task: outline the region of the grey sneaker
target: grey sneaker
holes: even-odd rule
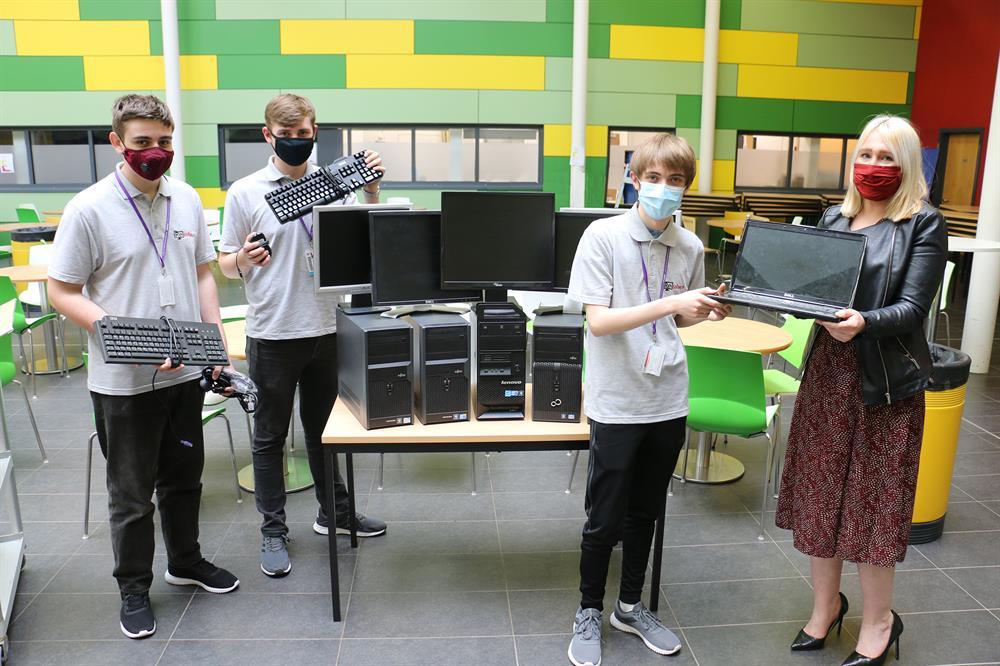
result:
[[[637,603],[631,612],[624,611],[620,605],[620,601],[616,601],[614,610],[611,615],[610,620],[611,625],[618,630],[639,636],[648,648],[661,655],[674,655],[681,649],[681,643],[677,636],[663,625],[657,617],[640,603]]]
[[[581,608],[577,611],[573,627],[573,635],[568,650],[569,661],[576,666],[600,666],[602,654],[601,636],[602,616],[601,611],[592,608],[586,609]]]
[[[282,577],[288,574],[292,568],[286,544],[292,540],[287,535],[271,536],[264,535],[262,540],[260,569],[266,575],[272,577]]]

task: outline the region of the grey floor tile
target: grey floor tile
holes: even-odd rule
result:
[[[584,493],[582,489],[571,494],[556,490],[544,492],[500,493],[495,496],[497,516],[499,520],[558,519],[585,519],[584,504]]]
[[[475,637],[468,638],[345,639],[342,643],[338,664],[342,666],[368,666],[374,664],[390,666],[401,666],[431,664],[443,666],[465,666],[472,664],[487,666],[513,666],[518,663],[515,657],[514,637],[501,637],[487,638]]]
[[[56,635],[62,640],[119,639],[129,641],[122,634],[119,627],[120,595],[115,592],[110,594],[39,594],[14,622],[10,634],[12,640],[45,641]],[[190,598],[191,594],[152,594],[151,601],[157,624],[157,632],[162,636],[170,636]]]
[[[167,643],[168,632],[159,629],[154,636],[140,641],[130,640],[119,633],[118,638],[99,640],[77,640],[53,639],[34,641],[11,641],[11,664],[71,664],[85,666],[105,666],[109,664],[126,664],[139,666],[156,664]]]
[[[892,607],[900,613],[928,612],[981,609],[980,604],[946,576],[938,570],[924,570],[920,571],[896,571]],[[851,617],[860,616],[862,611],[862,594],[858,575],[854,572],[843,575],[841,589],[852,604],[848,614]]]
[[[759,528],[755,520],[747,513],[734,513],[730,514],[713,514],[690,516],[666,516],[664,543],[669,546],[688,545],[706,545],[730,543],[748,543],[756,540]]]
[[[513,619],[514,633],[519,636],[530,635],[569,634],[574,620],[574,615],[580,604],[580,592],[576,589],[560,589],[558,590],[534,590],[514,591],[510,593],[511,614]],[[603,624],[605,636],[610,630],[609,617],[619,593],[618,581],[612,578],[605,594],[605,609],[603,613]],[[676,620],[661,597],[657,614],[668,627],[676,628]],[[642,593],[642,601],[648,607],[651,603],[648,582]]]
[[[948,507],[944,524],[944,530],[950,532],[1000,530],[1000,516],[995,513],[986,505],[976,502],[950,504]]]
[[[31,494],[19,492],[19,499],[22,521],[45,521],[70,519],[78,516],[82,522],[83,493],[51,494]],[[91,520],[95,521],[106,520],[108,515],[107,494],[92,493],[90,509]]]
[[[386,553],[364,552],[358,559],[357,570],[354,582],[354,592],[359,594],[374,593],[453,591],[488,591],[505,589],[504,570],[499,552],[482,554],[446,553],[412,555],[401,552]]]
[[[1000,474],[986,474],[988,475],[955,477],[954,483],[966,493],[976,500],[1000,500]]]
[[[340,634],[340,626],[333,621],[330,594],[249,594],[238,590],[232,593],[221,595],[197,593],[177,627],[174,637],[185,639],[260,639],[265,638],[292,639],[337,638]]]
[[[579,581],[580,550],[572,551],[559,552],[519,553],[505,554],[503,559],[509,590],[578,589]],[[608,580],[613,586],[619,579],[621,568],[621,550],[612,551],[609,568]]]
[[[511,468],[491,468],[490,473],[493,491],[497,493],[516,492],[564,491],[568,482],[572,458],[568,458],[565,468],[555,467]],[[577,473],[574,477],[574,484],[580,493],[584,492],[586,480],[586,468],[578,464]]]
[[[340,639],[278,639],[202,640],[181,640],[174,638],[167,647],[158,663],[162,665],[246,666],[256,665],[267,666],[275,664],[334,664],[340,647]]]
[[[901,663],[920,665],[958,664],[990,664],[1000,662],[1000,622],[996,617],[985,611],[926,613],[903,615],[904,631],[900,640]],[[845,622],[849,631],[857,634],[859,619],[850,619]]]
[[[72,556],[45,588],[44,593],[86,593],[91,594],[100,593],[117,594],[119,590],[117,583],[113,576],[114,564],[114,557],[110,550],[105,554],[77,554]],[[153,563],[153,579],[150,590],[152,594],[190,594],[194,588],[185,586],[181,587],[167,584],[164,579],[166,567],[166,556],[161,554],[155,557]]]
[[[499,522],[502,545],[504,554],[526,552],[557,551],[579,550],[581,541],[582,529],[585,521],[584,517],[570,519],[536,520],[503,520]]]
[[[961,433],[957,449],[959,454],[995,451],[1000,450],[1000,440],[985,434],[979,433]],[[999,405],[1000,403],[992,403]]]
[[[487,637],[511,635],[511,628],[507,596],[506,592],[453,592],[447,593],[377,594],[352,594],[346,616],[345,638],[377,638],[473,636]]]
[[[674,513],[734,513],[745,512],[748,508],[752,511],[759,511],[762,495],[763,485],[746,483],[729,486],[715,486],[695,484],[680,484],[675,481],[674,488],[674,497],[668,499],[667,508],[668,515]],[[684,492],[693,492],[693,499],[700,500],[689,509],[682,503],[678,506],[676,500],[683,497]],[[773,510],[777,501],[769,495],[768,508]]]
[[[82,538],[82,506],[80,516],[68,522],[24,522],[24,528],[26,549],[29,554],[72,554],[81,548],[85,542]],[[101,532],[107,529],[106,524],[92,523],[91,528],[92,538]],[[67,516],[64,520],[71,518]]]
[[[661,584],[788,577],[798,575],[798,571],[786,558],[779,547],[769,541],[742,544],[678,547],[664,548],[661,570]]]
[[[567,480],[573,456],[564,451],[540,451],[536,452],[510,452],[492,453],[489,459],[489,466],[492,471],[515,468],[522,469],[534,469],[542,467],[564,469]],[[577,464],[585,469],[589,455],[588,451],[581,451]],[[578,475],[577,480],[582,480]]]
[[[603,633],[602,656],[602,664],[613,665],[644,666],[683,665],[696,664],[695,659],[686,642],[678,654],[668,657],[660,656],[647,649],[637,637],[625,634],[605,626]],[[569,663],[567,659],[567,649],[572,635],[568,627],[562,635],[534,635],[516,636],[518,655],[518,663],[522,666],[550,666],[557,664]]]
[[[397,521],[412,521],[493,520],[495,516],[492,495],[483,491],[475,497],[467,493],[439,494],[375,493],[371,495],[367,509],[368,513],[388,522]]]
[[[778,622],[772,623],[686,629],[685,633],[693,651],[700,664],[709,665],[771,666],[812,664],[827,666],[838,663],[854,649],[855,639],[845,631],[839,635],[835,632],[828,638],[824,651],[792,653],[788,647],[805,622]]]
[[[467,452],[455,453],[443,452],[439,453],[386,453],[383,457],[385,470],[396,469],[450,469],[471,471],[471,454]],[[483,454],[477,452],[477,467],[486,468],[486,460]],[[368,460],[373,468],[377,465],[377,454],[372,454]],[[357,463],[359,455],[354,455]]]
[[[800,621],[808,620],[812,607],[812,591],[801,577],[794,578],[749,581],[663,585],[663,591],[682,627],[761,622]]]
[[[952,569],[947,569],[943,571],[979,602],[988,608],[1000,608],[1000,565],[991,567],[983,567]]]
[[[17,480],[18,493],[23,494],[42,494],[74,492],[84,494],[85,478],[84,469],[72,469],[50,468],[46,465],[34,472],[24,480],[19,474]],[[91,476],[91,493],[106,491],[104,468],[93,470]]]
[[[398,522],[391,524],[385,537],[369,539],[365,541],[365,553],[379,554],[386,553],[424,554],[439,553],[499,553],[499,541],[496,522],[492,521],[459,521],[414,523]]]
[[[957,477],[961,476],[991,474],[1000,475],[1000,451],[988,451],[969,453],[961,453],[956,456],[955,464],[953,474]]]
[[[247,594],[330,594],[329,556],[324,555],[291,555],[292,570],[286,577],[272,578],[264,575],[260,569],[259,555],[220,555],[215,558],[216,564],[228,570],[240,579],[240,592]],[[356,554],[342,554],[338,559],[339,578],[342,592],[346,599],[353,578]]]
[[[968,533],[945,533],[936,541],[918,546],[918,550],[928,559],[939,567],[979,566],[1000,565],[1000,532],[972,532]]]
[[[79,552],[83,554],[104,554],[113,553],[110,536],[110,530],[106,521],[95,522],[92,516],[91,524],[93,532],[88,539],[82,540]],[[229,523],[214,523],[200,522],[199,527],[199,542],[204,556],[211,559],[221,543],[224,536],[229,527]],[[166,550],[159,521],[157,519],[154,530],[154,551],[158,554],[165,554]],[[73,531],[77,534],[82,533],[82,523],[79,528],[80,532]]]
[[[783,552],[792,562],[800,573],[808,578],[810,574],[810,557],[796,550],[793,543],[789,541],[777,543]],[[933,564],[917,550],[916,546],[909,546],[903,562],[897,563],[896,571],[912,570],[934,568]],[[843,573],[852,573],[857,571],[856,565],[848,562],[844,566]]]
[[[468,464],[465,468],[457,467],[416,467],[390,468],[384,469],[382,493],[471,493],[472,489],[471,468]],[[490,492],[489,473],[483,465],[477,465],[478,492]]]
[[[262,539],[259,523],[235,522],[229,525],[218,548],[220,558],[230,555],[250,555],[259,556]],[[329,555],[328,540],[326,536],[316,534],[312,529],[312,523],[299,523],[291,522],[287,524],[292,542],[287,546],[292,557],[304,555]],[[337,536],[339,553],[347,553],[350,549],[350,542],[348,536]]]
[[[17,589],[19,593],[35,593],[40,592],[65,564],[70,560],[71,556],[63,554],[55,555],[26,555],[23,568],[20,573]]]

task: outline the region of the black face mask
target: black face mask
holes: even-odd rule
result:
[[[273,147],[276,154],[282,161],[291,166],[298,166],[306,162],[311,155],[315,141],[315,138],[297,138],[275,137],[275,142]]]

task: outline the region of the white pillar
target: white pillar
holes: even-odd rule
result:
[[[589,18],[589,0],[574,0],[572,74],[572,98],[570,172],[570,207],[583,207],[585,203],[586,114]]]
[[[703,57],[703,75],[701,101],[701,115],[698,189],[699,193],[711,193],[713,185],[713,169],[716,111],[717,79],[721,0],[705,0],[704,52]]]
[[[969,290],[961,349],[971,356],[971,372],[983,374],[988,373],[1000,296],[1000,253],[990,252],[977,252],[973,256]],[[983,175],[983,188],[981,194],[976,238],[1000,242],[1000,173],[1000,58],[998,60],[997,72]]]
[[[162,49],[163,53],[166,101],[174,120],[173,144],[174,156],[170,169],[171,175],[179,180],[185,180],[185,156],[182,126],[178,25],[176,0],[161,0]]]

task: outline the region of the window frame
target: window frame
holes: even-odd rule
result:
[[[845,192],[845,170],[847,155],[847,144],[850,139],[856,139],[858,135],[852,134],[812,132],[788,132],[745,130],[737,130],[736,151],[734,158],[734,192],[771,192],[795,194],[808,194],[841,193]],[[738,171],[739,150],[743,137],[748,136],[767,136],[789,138],[789,144],[786,165],[785,187],[741,186],[735,182],[735,175]],[[791,187],[792,167],[794,152],[794,141],[797,138],[841,139],[842,143],[838,188],[799,188]]]
[[[94,184],[102,177],[97,175],[97,162],[95,150],[96,145],[94,138],[95,132],[108,133],[112,131],[110,125],[104,127],[88,125],[80,126],[56,125],[58,126],[2,126],[0,130],[5,131],[26,133],[26,153],[28,165],[29,183],[7,184],[0,184],[0,193],[37,192],[57,192],[76,191]],[[31,133],[38,131],[86,131],[88,140],[87,144],[89,159],[89,172],[91,180],[87,182],[63,183],[44,183],[40,184],[36,182],[35,161],[33,145]]]
[[[336,131],[347,131],[346,154],[355,153],[353,130],[376,130],[381,129],[408,130],[410,134],[410,172],[408,180],[384,183],[385,189],[428,190],[458,189],[464,190],[542,191],[544,183],[544,125],[440,123],[388,123],[330,124]],[[537,168],[538,178],[535,182],[480,182],[480,131],[484,129],[505,129],[534,130],[538,132]],[[417,152],[416,130],[448,130],[453,129],[474,130],[474,181],[415,181]],[[225,170],[225,131],[232,129],[259,129],[260,124],[218,124],[220,187],[225,191],[236,181],[227,181]],[[323,123],[317,123],[322,133],[324,127]]]

